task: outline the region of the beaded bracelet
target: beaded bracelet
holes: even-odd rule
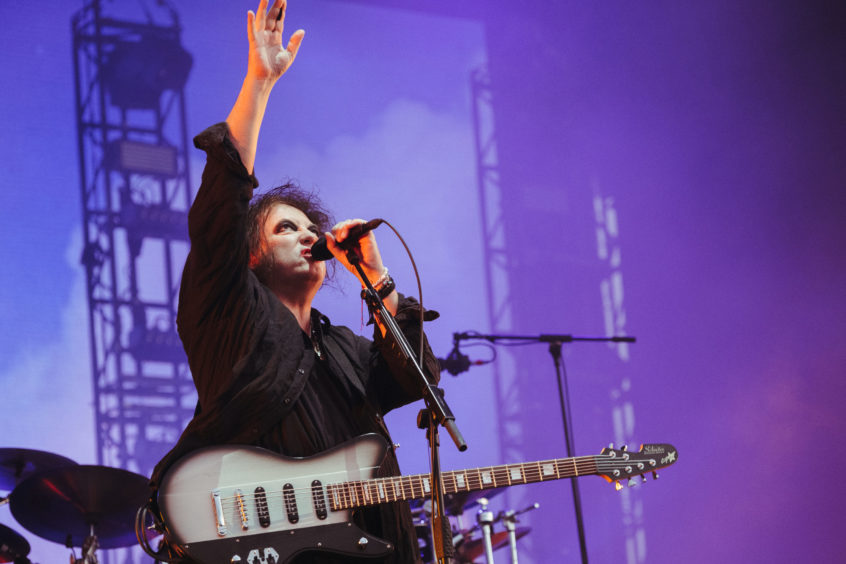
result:
[[[395,282],[389,273],[387,267],[385,267],[381,276],[373,285],[373,287],[381,299],[387,298],[396,288]],[[364,288],[361,293],[362,300],[366,296]]]
[[[372,283],[373,287],[378,291],[380,287],[387,283],[390,278],[389,272],[387,267],[383,267],[383,271],[379,279]]]

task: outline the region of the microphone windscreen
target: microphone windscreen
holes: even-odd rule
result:
[[[327,244],[326,236],[320,236],[311,247],[311,255],[314,260],[325,261],[334,258],[334,256],[329,250]]]

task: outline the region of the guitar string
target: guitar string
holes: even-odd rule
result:
[[[633,466],[632,473],[618,478],[623,479],[644,474],[658,468],[657,462],[655,467],[635,468],[639,463],[648,463],[654,459],[625,459],[604,455],[596,455],[569,459],[560,459],[444,472],[451,480],[456,492],[481,490],[508,486],[512,470],[523,469],[519,477],[510,479],[518,485],[563,479],[584,475],[603,474],[607,471]],[[325,496],[333,497],[335,493],[344,501],[352,502],[357,498],[365,505],[374,503],[366,500],[388,498],[392,494],[399,496],[411,490],[411,497],[396,497],[393,501],[428,497],[423,481],[427,479],[426,473],[418,475],[394,476],[327,483],[321,487]],[[285,493],[299,497],[315,489],[311,486],[287,489],[263,493],[266,502],[285,503]],[[257,501],[263,494],[248,491],[241,494],[241,502],[238,495],[221,497],[220,502],[225,509],[237,508],[244,502]],[[560,471],[546,474],[541,470],[551,464],[554,468],[556,464],[566,473],[562,476]],[[462,473],[467,487],[457,486],[458,478]],[[576,474],[570,474],[573,461],[575,461]],[[486,482],[482,475],[486,473],[492,482]],[[384,495],[379,495],[379,486],[383,486]],[[425,495],[417,496],[418,490]],[[604,457],[598,460],[592,460],[596,457]],[[334,486],[333,492],[327,491]]]
[[[576,467],[580,469],[593,467],[594,457],[604,455],[595,455],[570,459],[554,459],[543,461],[477,468],[444,472],[445,476],[450,475],[454,482],[458,481],[456,476],[463,474],[465,483],[472,483],[479,482],[481,486],[484,481],[482,474],[489,474],[495,482],[501,480],[507,481],[507,476],[512,475],[511,471],[521,467],[532,470],[520,474],[530,476],[536,475],[540,476],[541,471],[533,467],[544,467],[550,465],[554,467],[556,463],[565,470],[569,469],[572,465],[573,460],[576,460]],[[379,481],[393,489],[394,483],[398,480],[414,487],[411,483],[417,483],[427,479],[427,474],[390,476],[379,478],[372,478],[361,480],[344,480],[323,485],[323,489],[344,484],[357,485],[367,483],[378,487]],[[292,493],[299,494],[312,491],[313,487],[309,486],[294,488],[287,490]],[[238,495],[219,498],[225,502],[232,501],[237,505]],[[250,496],[255,498],[261,495],[253,492],[242,492],[242,497],[246,498]],[[492,483],[489,487],[504,487],[509,484],[505,483],[499,486]],[[283,494],[286,492],[279,490],[274,490],[275,494]],[[373,470],[377,467],[361,468],[361,470]],[[612,460],[610,456],[608,461],[603,460],[599,463],[604,464]],[[283,482],[279,478],[268,481]],[[522,478],[516,478],[517,482],[522,482]],[[466,479],[467,475],[474,479]],[[464,489],[459,487],[456,491]],[[422,486],[413,489],[420,489]]]
[[[408,482],[405,487],[401,486],[397,489],[387,483],[380,496],[379,488],[368,487],[367,490],[363,484],[367,481],[349,481],[349,488],[340,488],[334,492],[324,491],[323,495],[326,511],[335,511],[385,503],[430,498],[431,491],[425,491],[422,484],[414,485]],[[221,499],[221,510],[226,514],[234,513],[238,515],[256,505],[257,495],[243,494],[243,501],[239,502],[237,496]],[[273,491],[271,496],[266,496],[265,501],[267,514],[285,512],[289,510],[282,491]],[[577,474],[556,476],[551,475],[546,479],[536,474],[527,477],[526,481],[520,480],[511,485],[521,485],[577,477]],[[637,470],[618,477],[608,476],[609,480],[616,481],[629,479],[649,473],[653,469],[648,468]],[[305,491],[311,491],[311,488],[295,488],[290,492],[297,492],[293,501],[294,512],[299,513],[298,495]],[[501,486],[491,484],[488,488],[474,486],[469,489],[457,489],[456,493],[462,491],[477,491],[502,487],[507,487],[508,483]],[[617,468],[625,468],[626,464],[603,464],[602,470],[609,470]],[[597,472],[586,472],[582,475],[605,475],[598,467]],[[410,494],[404,497],[401,492],[407,493],[410,488]]]
[[[531,471],[521,473],[521,477],[511,478],[520,484],[574,477],[582,473],[569,475],[571,464],[568,460],[559,464],[566,473],[559,478],[560,470],[555,476],[538,470],[537,466],[548,466],[547,462],[529,463],[491,467],[481,467],[477,469],[460,471],[449,471],[444,474],[449,474],[457,491],[473,491],[487,488],[478,486],[487,486],[491,488],[508,487],[508,477],[513,475],[509,470],[515,470],[518,465]],[[429,476],[420,474],[335,482],[324,484],[321,489],[327,490],[335,486],[334,490],[344,495],[354,489],[363,493],[365,487],[378,490],[380,485],[386,486],[391,490],[406,490],[411,489],[425,491],[425,486],[421,483]],[[593,464],[586,464],[584,460],[576,463],[576,471],[585,471],[584,474],[593,473],[603,474],[599,470],[622,469],[628,466],[637,466],[638,460],[609,459],[596,464],[596,472],[592,472]],[[287,493],[298,495],[315,490],[312,486],[287,489]],[[631,477],[649,472],[656,467],[634,468]],[[258,499],[262,493],[245,492],[241,494],[241,499]],[[238,505],[238,495],[219,498],[224,504],[229,502]],[[457,476],[464,474],[467,487],[457,486]],[[273,490],[271,496],[284,496],[286,492],[281,490]],[[275,483],[283,480],[274,479]],[[491,483],[485,482],[491,478]],[[543,476],[550,476],[547,480]]]

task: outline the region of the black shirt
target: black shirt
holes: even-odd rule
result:
[[[311,314],[323,359],[318,359],[310,339],[302,331],[294,316],[248,268],[249,254],[246,237],[246,213],[257,179],[246,171],[231,140],[225,122],[209,128],[195,138],[194,144],[208,153],[201,186],[189,213],[190,251],[183,271],[177,324],[198,394],[197,412],[176,445],[155,468],[151,484],[156,487],[169,466],[180,457],[197,448],[215,444],[245,444],[262,446],[289,456],[311,456],[365,432],[377,432],[391,440],[381,418],[389,410],[421,398],[416,378],[407,368],[397,345],[374,330],[373,342],[355,334],[346,327],[335,326],[315,309]],[[356,521],[371,533],[394,543],[397,549],[388,562],[407,563],[416,560],[417,545],[407,504],[384,504],[356,515]],[[414,348],[420,337],[418,302],[401,296],[395,319]],[[423,369],[433,383],[440,376],[437,361],[426,342]],[[391,448],[379,475],[398,475],[400,470]],[[426,312],[426,319],[437,318],[436,312]]]

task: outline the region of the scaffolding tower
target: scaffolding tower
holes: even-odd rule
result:
[[[187,212],[191,200],[184,88],[193,60],[180,43],[181,28],[175,11],[163,3],[167,24],[154,23],[151,13],[142,22],[122,21],[104,14],[100,0],[90,0],[72,18],[75,95],[84,244],[81,261],[86,271],[98,464],[126,469],[147,476],[160,457],[173,445],[193,413],[196,396],[184,353],[174,328],[179,276],[188,247]]]

